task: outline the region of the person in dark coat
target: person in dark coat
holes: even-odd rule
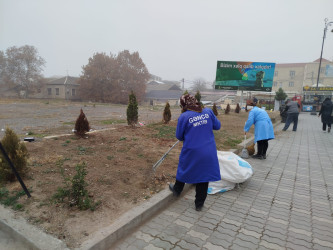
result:
[[[290,125],[292,122],[293,124],[293,129],[294,133],[297,129],[299,112],[300,108],[300,107],[299,103],[295,101],[291,101],[289,98],[286,102],[285,112],[287,112],[287,116],[285,125],[282,131],[286,131]]]
[[[332,118],[332,112],[333,106],[332,101],[328,98],[326,98],[322,104],[320,112],[319,111],[318,117],[321,116],[321,120],[323,124],[322,128],[325,133],[326,131],[326,127],[328,127],[328,132],[329,134],[331,130]]]
[[[215,140],[213,130],[219,130],[221,126],[220,122],[214,114],[212,110],[208,108],[203,108],[197,100],[192,96],[187,94],[180,97],[180,103],[183,113],[179,116],[176,131],[176,137],[179,141],[183,141],[183,145],[179,159],[175,184],[170,184],[169,187],[174,196],[179,196],[184,187],[185,183],[195,184],[196,186],[195,207],[197,211],[201,211],[207,196],[208,186],[209,182],[221,180],[220,171]]]

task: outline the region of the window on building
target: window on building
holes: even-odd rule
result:
[[[52,90],[53,89],[49,88],[46,90],[48,91],[48,95],[52,95]]]
[[[76,94],[76,89],[72,89],[72,96],[75,96]]]
[[[274,88],[275,87],[277,87],[277,82],[275,80],[273,83]]]
[[[320,73],[323,74],[321,73],[325,73],[325,68],[323,67],[320,68]]]
[[[278,71],[275,71],[274,74],[274,76],[278,76]]]
[[[281,81],[279,84],[279,88],[280,86],[282,89],[283,85]]]
[[[289,82],[289,87],[294,87],[294,82]]]
[[[295,71],[290,71],[290,76],[291,78],[295,77]]]
[[[59,88],[55,88],[56,92],[56,95],[59,95]]]

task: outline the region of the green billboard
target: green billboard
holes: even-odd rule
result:
[[[218,61],[217,64],[216,76],[215,85],[215,89],[232,90],[237,90],[260,91],[271,92],[272,87],[275,67],[275,63],[259,62],[250,62],[228,61]]]

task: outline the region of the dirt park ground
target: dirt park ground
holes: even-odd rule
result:
[[[23,206],[14,213],[25,218],[32,224],[62,240],[71,248],[78,247],[96,231],[111,224],[122,214],[134,207],[150,199],[153,195],[166,188],[168,183],[174,181],[181,147],[181,142],[176,146],[155,172],[151,168],[176,141],[175,134],[177,119],[181,111],[176,107],[171,109],[172,121],[167,125],[161,123],[164,107],[139,106],[139,120],[143,125],[138,125],[135,129],[126,125],[126,105],[119,105],[88,103],[76,103],[60,101],[40,100],[0,100],[0,139],[4,136],[5,127],[10,127],[22,139],[27,136],[36,138],[34,142],[25,142],[30,154],[28,164],[29,170],[24,179],[25,184],[31,192],[32,197],[21,196],[17,202]],[[66,203],[56,202],[53,197],[58,189],[64,187],[64,178],[72,178],[75,174],[75,166],[83,162],[86,164],[88,189],[90,198],[99,204],[94,211],[88,210],[82,211],[77,208]],[[245,111],[239,114],[232,112],[227,115],[220,110],[218,117],[223,127],[215,136],[218,150],[228,150],[236,147],[243,139],[243,127],[248,115]],[[82,107],[93,131],[84,138],[78,138],[71,132]],[[11,192],[16,192],[21,190],[19,182],[1,184]],[[272,120],[279,120],[279,114],[271,113]]]

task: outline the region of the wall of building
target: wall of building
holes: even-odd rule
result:
[[[316,86],[317,82],[318,73],[319,67],[319,63],[307,63],[305,67],[304,82],[303,86]],[[333,68],[333,62],[322,62],[320,72],[319,82],[318,85],[329,86],[333,86],[333,77],[325,75],[327,65],[331,65]]]
[[[77,86],[67,85],[46,85],[43,91],[44,98],[56,99],[60,99],[73,100],[79,99],[78,91],[78,87]],[[73,93],[73,89],[74,91],[74,96]]]
[[[273,84],[272,91],[275,92],[281,87],[286,93],[293,94],[291,93],[299,94],[303,94],[303,87],[308,86],[316,86],[319,66],[319,62],[315,61],[310,63],[300,63],[280,64],[276,64],[275,69],[275,75],[273,79]],[[333,77],[325,75],[326,67],[328,65],[332,65],[333,68],[333,62],[322,60],[320,76],[319,81],[319,86],[333,86]]]
[[[285,64],[278,65],[280,64],[276,64],[275,69],[275,74],[273,80],[273,84],[272,91],[276,91],[280,88],[281,88],[286,92],[294,92],[301,93],[303,88],[304,72],[304,66],[306,65],[291,64],[283,65]]]

